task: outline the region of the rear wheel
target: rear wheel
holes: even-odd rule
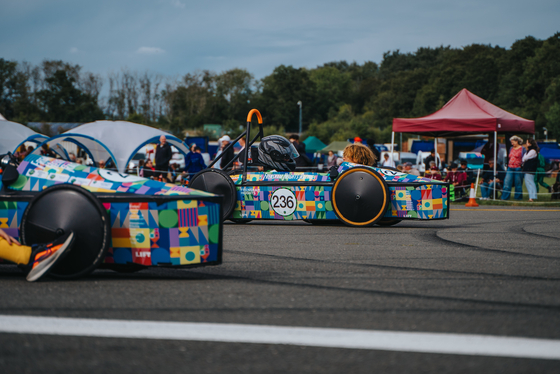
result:
[[[36,196],[30,203],[23,214],[21,228],[21,235],[23,243],[27,245],[38,243],[48,243],[67,232],[74,232],[75,240],[72,248],[68,255],[52,268],[48,275],[59,278],[76,278],[89,274],[103,262],[106,253],[111,244],[110,235],[110,221],[104,207],[94,195],[81,187],[68,184],[51,186]]]
[[[237,194],[235,185],[231,178],[226,173],[219,169],[206,169],[193,176],[189,184],[189,187],[199,190],[209,192],[215,194],[225,196],[222,205],[222,220],[227,219],[231,214],[236,206],[237,198]]]
[[[379,173],[372,169],[361,167],[356,167],[346,171],[338,177],[334,185],[332,195],[333,207],[337,217],[347,225],[359,227],[370,226],[380,221],[384,215],[390,203],[387,184]]]
[[[403,220],[397,219],[383,219],[377,222],[377,224],[381,226],[392,226],[397,224],[401,222]]]

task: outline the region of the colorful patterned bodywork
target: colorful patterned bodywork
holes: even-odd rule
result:
[[[287,172],[248,172],[246,182],[242,184],[242,178],[240,174],[232,175],[232,179],[237,188],[237,204],[230,218],[239,219],[270,219],[285,220],[308,219],[337,219],[331,200],[334,182],[327,173]],[[386,219],[443,219],[448,218],[449,205],[448,184],[430,179],[381,168],[372,168],[383,176],[389,188],[390,198],[390,205],[384,217]],[[282,187],[293,192],[296,198],[296,208],[292,215],[283,216],[274,211],[271,205],[271,198],[274,192]],[[364,166],[345,162],[339,168],[337,172],[341,173],[354,167]]]
[[[148,266],[197,266],[221,263],[222,249],[221,198],[209,193],[137,177],[122,175],[118,173],[35,155],[30,155],[20,165],[18,169],[20,176],[16,182],[9,187],[9,191],[18,191],[20,193],[0,194],[0,227],[10,235],[18,237],[23,213],[34,194],[52,185],[67,183],[78,185],[95,194],[107,210],[111,225],[112,246],[105,259],[106,264],[136,264]]]

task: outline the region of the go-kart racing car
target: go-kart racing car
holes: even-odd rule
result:
[[[194,175],[189,185],[193,188],[219,194],[224,196],[223,218],[242,223],[257,219],[274,220],[303,220],[315,224],[325,223],[335,220],[339,220],[350,226],[393,225],[407,219],[428,220],[449,219],[449,195],[450,187],[448,183],[399,172],[395,169],[374,167],[344,162],[338,168],[326,173],[283,171],[268,171],[275,162],[264,162],[258,159],[264,154],[251,146],[259,139],[263,142],[263,132],[262,117],[258,110],[254,109],[248,114],[246,130],[235,140],[230,143],[229,148],[245,135],[250,140],[252,115],[257,115],[259,130],[254,138],[248,143],[246,148],[249,152],[241,152],[242,156],[243,169],[226,172],[216,169],[208,168]],[[239,154],[227,164],[229,165],[238,160]],[[280,159],[287,155],[277,155]],[[292,156],[297,157],[297,151]],[[214,162],[219,161],[220,155]]]
[[[37,155],[29,155],[19,165],[13,156],[7,155],[2,158],[2,180],[0,184],[0,228],[25,244],[50,242],[69,230],[74,231],[75,241],[72,249],[66,257],[53,267],[49,274],[59,278],[75,278],[88,274],[99,266],[123,272],[135,271],[150,266],[177,267],[191,267],[221,264],[222,258],[222,243],[221,196],[161,182]]]

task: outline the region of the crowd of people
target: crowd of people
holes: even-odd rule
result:
[[[493,198],[495,189],[500,200],[509,200],[513,189],[515,189],[513,200],[523,200],[523,183],[527,191],[529,203],[537,200],[539,186],[543,187],[550,193],[560,193],[560,172],[556,178],[556,182],[552,187],[543,181],[546,174],[544,157],[540,154],[537,142],[532,138],[525,140],[517,136],[512,136],[509,140],[511,145],[505,166],[499,163],[495,164],[493,143],[489,142],[484,146],[481,152],[485,157],[485,163],[481,171],[479,180],[482,200],[487,200]],[[476,182],[476,170],[469,169],[466,161],[462,160],[459,164],[453,162],[449,167],[436,165],[435,150],[431,150],[431,155],[425,159],[426,170],[424,177],[437,180],[442,180],[453,184],[455,188],[455,195],[459,197],[467,197],[471,184]],[[413,169],[410,162],[396,168],[410,174],[421,175],[417,169]],[[496,173],[494,176],[494,167],[496,167]]]
[[[556,178],[556,182],[551,186],[545,182],[545,160],[536,141],[531,138],[524,140],[518,136],[509,137],[510,145],[506,165],[494,161],[494,142],[487,142],[481,151],[485,158],[485,164],[479,175],[479,180],[482,200],[493,198],[496,189],[496,196],[504,200],[508,200],[513,196],[514,200],[523,200],[523,184],[527,191],[529,203],[537,200],[539,186],[543,187],[556,198],[560,198],[560,172]],[[192,176],[210,166],[212,162],[206,162],[199,147],[194,143],[190,145],[190,151],[185,158],[185,166],[181,167],[178,163],[172,163],[172,148],[163,134],[156,147],[154,159],[139,160],[138,171],[140,176],[166,182],[187,184]],[[425,167],[424,177],[451,183],[455,188],[456,197],[467,198],[471,183],[476,182],[476,172],[468,168],[467,161],[462,161],[448,165],[440,161],[433,148],[424,161]],[[234,163],[235,154],[234,148],[228,146],[233,142],[227,134],[218,139],[218,149],[214,159],[220,159],[211,166],[218,169],[234,169],[242,166],[246,156],[246,138],[239,138],[241,149]],[[366,146],[373,154],[372,166],[388,167],[407,173],[420,176],[420,171],[409,162],[397,166],[388,153],[381,156],[374,144],[374,139],[369,139]],[[295,134],[288,138],[299,155],[295,160],[296,167],[308,167],[314,165],[306,154],[305,144],[299,141],[299,136]],[[344,159],[330,150],[323,161],[327,170],[342,163]],[[34,151],[34,147],[22,145],[15,154],[20,161]],[[56,157],[55,153],[44,143],[40,151],[41,155]],[[81,164],[86,162],[81,158],[70,152],[70,160]],[[100,168],[107,168],[105,161],[101,160],[95,165]],[[247,156],[250,161],[258,156],[251,150]],[[362,144],[361,139],[355,139],[354,144]],[[494,165],[497,169],[494,176]]]

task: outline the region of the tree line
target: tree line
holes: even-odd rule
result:
[[[369,61],[360,64],[346,61],[330,62],[312,69],[281,65],[275,68],[271,74],[258,81],[248,70],[236,68],[219,73],[206,70],[189,73],[182,77],[174,78],[148,72],[142,73],[127,70],[102,76],[83,71],[81,66],[59,61],[46,60],[38,65],[0,59],[0,111],[7,119],[25,124],[29,122],[88,122],[103,119],[131,121],[164,128],[181,137],[186,129],[199,129],[205,124],[221,124],[231,136],[239,133],[250,109],[257,108],[261,111],[268,133],[297,132],[299,125],[298,100],[302,102],[303,129],[307,135],[315,135],[326,143],[351,137],[374,138],[379,142],[389,141],[392,119],[396,117],[417,117],[427,115],[437,110],[463,88],[515,114],[536,121],[537,136],[543,138],[543,127],[547,127],[550,138],[560,138],[560,32],[545,40],[540,40],[530,36],[513,43],[510,48],[477,44],[454,49],[448,46],[423,47],[412,53],[403,53],[398,50],[385,53],[380,64]],[[106,89],[107,95],[100,96],[105,84]]]

